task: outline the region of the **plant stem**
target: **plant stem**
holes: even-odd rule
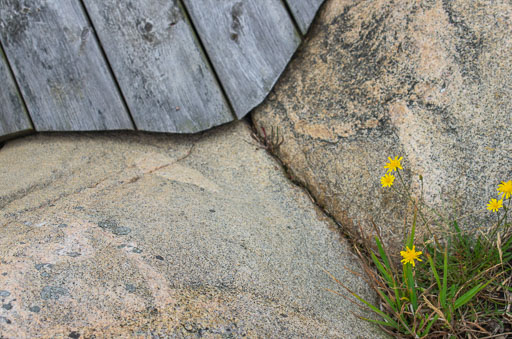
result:
[[[413,199],[411,194],[404,181],[401,174],[397,168],[397,173],[401,183],[406,193],[406,198],[412,202],[415,207],[418,211],[420,216],[430,235],[431,236],[433,237],[433,234],[426,219],[421,210],[418,206],[417,202]]]

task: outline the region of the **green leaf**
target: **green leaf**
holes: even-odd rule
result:
[[[504,250],[509,248],[510,245],[511,247],[512,241],[512,237],[511,237],[502,245],[502,249],[504,249]]]
[[[429,334],[429,332],[433,324],[438,320],[439,316],[440,315],[436,314],[433,319],[430,320],[427,325],[424,331],[422,332],[421,337],[423,337]]]
[[[448,265],[447,246],[446,244],[444,253],[443,274],[443,280],[440,295],[441,306],[444,311],[446,308],[446,299],[447,285]]]
[[[392,272],[391,268],[390,263],[379,238],[377,237],[375,237],[375,239],[378,249],[380,255],[383,260],[385,265],[389,272]]]
[[[413,217],[413,223],[411,228],[411,232],[407,243],[407,248],[408,246],[410,250],[411,249],[414,244],[415,230],[416,226],[417,214],[417,209],[415,209]]]
[[[326,273],[337,283],[344,289],[354,297],[361,302],[370,308],[371,310],[379,315],[390,324],[395,328],[398,328],[398,324],[388,315],[361,297],[356,293],[352,291],[337,279],[330,273],[324,269],[323,269],[325,273]]]
[[[420,315],[421,319],[421,320],[418,326],[416,327],[419,329],[421,329],[423,326],[426,319],[424,316]]]
[[[371,319],[360,316],[358,316],[360,319],[373,323],[385,326],[394,327],[392,328],[398,329],[398,328],[391,324],[390,324],[387,322],[379,320]]]
[[[418,307],[417,302],[417,296],[416,291],[413,274],[411,264],[405,264],[404,267],[406,278],[407,285],[408,287],[410,300],[413,307],[413,311],[415,312],[416,311]]]
[[[396,313],[398,313],[398,308],[396,306],[386,294],[379,291],[378,293],[386,302],[393,310]]]
[[[390,274],[384,267],[372,251],[371,253],[371,257],[374,263],[377,267],[379,271],[388,283],[388,286],[392,288],[394,286],[393,281],[393,280],[390,275]]]
[[[393,274],[390,263],[383,246],[382,243],[378,237],[374,237],[378,248],[379,253],[382,258],[387,269],[387,272],[389,272],[388,285],[389,286],[393,289],[395,297],[397,309],[401,309],[401,302],[397,284]]]
[[[454,309],[457,309],[465,304],[470,301],[473,297],[490,283],[495,279],[491,279],[486,283],[484,284],[480,283],[467,292],[456,300],[454,305]]]
[[[392,318],[370,303],[355,293],[350,293],[358,300],[366,305],[373,311],[379,315],[384,319],[387,321],[388,325],[398,329],[398,325]]]
[[[458,225],[457,221],[455,220],[453,223],[455,229],[458,236],[460,240],[462,240],[461,236],[462,232],[459,226]]]
[[[442,287],[438,273],[434,263],[430,255],[427,252],[427,258],[437,283],[439,291],[441,291]]]
[[[405,279],[408,289],[409,294],[409,298],[413,307],[413,310],[416,311],[417,309],[417,297],[416,292],[413,275],[411,267],[411,264],[404,264],[403,268],[404,270]],[[415,209],[414,213],[412,226],[411,228],[411,232],[406,245],[409,249],[412,249],[414,244],[414,240],[416,224],[417,216],[417,209]]]

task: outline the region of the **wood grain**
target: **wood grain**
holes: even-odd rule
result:
[[[35,126],[38,131],[63,131],[133,129],[132,124],[94,34],[87,20],[79,1],[61,0],[0,0],[0,38]]]
[[[308,29],[314,18],[316,13],[324,0],[286,0],[287,4],[299,27],[299,28],[304,35],[307,33]]]
[[[2,49],[0,48],[0,82],[1,86],[0,95],[0,140],[10,135],[32,130],[32,126],[21,97],[18,91],[13,77]]]
[[[185,5],[216,72],[238,117],[241,118],[257,105],[262,102],[273,86],[284,69],[301,40],[286,9],[280,0],[260,0],[256,1],[242,0],[205,0],[201,1],[193,0],[184,0]]]
[[[216,79],[185,15],[176,0],[131,1],[123,2],[116,0],[86,0],[84,4],[94,25],[138,129],[149,131],[190,133],[201,131],[235,119]]]

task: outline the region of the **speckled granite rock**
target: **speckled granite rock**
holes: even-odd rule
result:
[[[357,270],[357,262],[347,243],[301,189],[290,183],[275,160],[255,145],[246,122],[240,122],[200,135],[185,137],[128,133],[36,135],[8,142],[0,151],[0,301],[0,336],[9,337],[120,337],[276,337],[376,338],[376,329],[352,315],[354,305],[324,289],[340,289],[321,269],[326,269],[367,298],[373,299],[366,284],[343,267]]]
[[[379,178],[386,172],[383,168],[388,156],[404,156],[405,179],[416,196],[420,190],[418,175],[423,175],[425,200],[432,206],[444,206],[446,213],[451,213],[453,206],[459,206],[461,213],[478,212],[466,220],[466,227],[476,226],[489,215],[485,210],[486,201],[495,196],[499,181],[512,179],[512,3],[508,1],[371,0],[363,1],[329,0],[324,6],[309,37],[267,100],[253,115],[254,124],[268,131],[277,126],[284,140],[277,154],[295,177],[307,187],[320,204],[351,232],[360,224],[370,233],[370,219],[374,219],[387,238],[397,238],[403,227],[403,201],[389,190],[382,189]]]

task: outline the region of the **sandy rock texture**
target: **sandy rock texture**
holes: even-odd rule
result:
[[[351,314],[358,311],[350,302],[324,289],[341,290],[321,269],[326,269],[352,289],[373,300],[367,284],[346,269],[358,270],[357,260],[331,221],[323,216],[303,191],[288,180],[279,164],[255,143],[246,122],[239,122],[199,135],[178,137],[158,134],[116,133],[84,134],[41,134],[10,141],[0,151],[0,334],[4,337],[139,338],[174,337],[275,337],[377,338],[378,330]]]
[[[307,39],[267,100],[253,114],[254,124],[268,131],[277,127],[284,140],[277,153],[294,177],[310,190],[319,203],[350,232],[362,225],[367,232],[371,231],[370,220],[374,220],[388,239],[401,239],[406,202],[389,189],[382,189],[380,182],[388,156],[403,156],[404,178],[415,197],[421,196],[420,174],[424,179],[424,197],[427,204],[443,208],[443,213],[465,215],[466,227],[477,227],[491,215],[484,209],[490,198],[497,198],[497,184],[512,179],[512,5],[511,1],[371,0],[329,0],[323,7]]]

